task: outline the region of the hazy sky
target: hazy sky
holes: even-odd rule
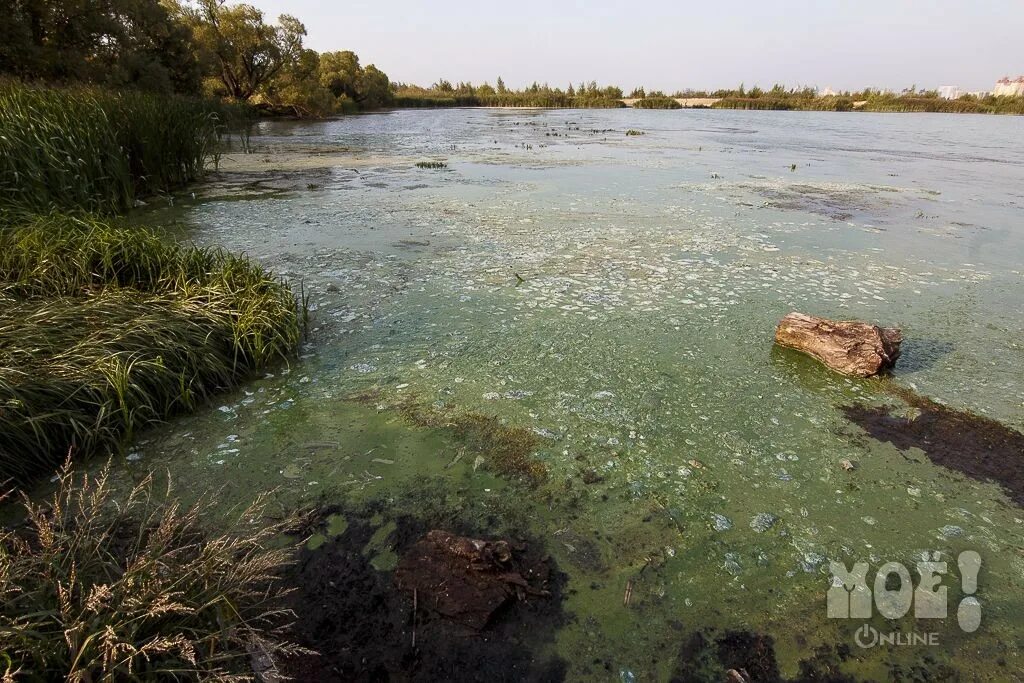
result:
[[[867,86],[891,87],[957,85],[969,90],[990,89],[999,77],[1024,73],[1024,3],[1020,0],[754,0],[643,0],[619,1],[509,0],[502,2],[455,0],[429,2],[410,0],[249,0],[272,18],[283,12],[297,16],[308,28],[307,46],[321,51],[345,49],[355,50],[364,64],[374,63],[396,81],[427,85],[441,78],[479,83],[501,75],[509,86],[523,86],[535,80],[561,86],[592,80],[619,85],[628,90],[638,85],[670,91],[775,83],[851,89]]]

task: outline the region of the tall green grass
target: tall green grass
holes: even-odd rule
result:
[[[201,177],[207,160],[216,155],[219,135],[226,129],[228,112],[217,103],[176,96],[165,96],[135,92],[115,92],[92,88],[59,89],[31,86],[13,80],[0,82],[0,210],[44,212],[66,210],[113,214],[129,209],[137,197],[171,190]]]
[[[247,259],[218,250],[174,244],[145,229],[123,227],[93,219],[42,217],[0,232],[0,481],[10,478],[21,484],[55,469],[70,450],[83,455],[120,449],[136,429],[198,406],[214,392],[235,385],[255,371],[292,354],[300,343],[305,310],[290,288]]]

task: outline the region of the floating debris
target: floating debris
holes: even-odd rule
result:
[[[766,532],[776,523],[778,518],[774,515],[770,513],[757,513],[751,520],[749,525],[751,529],[760,533]]]
[[[371,364],[365,363],[357,363],[350,366],[349,365],[349,369],[361,374],[367,374],[372,373],[377,371],[377,367]]]
[[[719,532],[731,529],[733,525],[731,520],[725,516],[717,513],[713,513],[710,515],[714,529]]]

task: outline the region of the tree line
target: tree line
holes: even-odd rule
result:
[[[611,108],[624,107],[622,89],[615,86],[599,86],[596,81],[582,82],[577,85],[571,84],[565,89],[535,82],[519,90],[509,89],[499,75],[493,87],[489,82],[476,86],[468,82],[454,84],[443,78],[427,87],[403,83],[393,83],[394,104],[401,107],[486,106],[575,108]]]
[[[391,105],[392,91],[388,76],[372,65],[362,66],[357,55],[350,51],[319,53],[303,46],[306,28],[295,16],[284,14],[269,22],[262,11],[252,5],[215,0],[4,0],[0,5],[0,74],[27,81],[39,81],[51,84],[87,84],[160,93],[229,98],[268,110],[316,116]]]
[[[559,88],[535,82],[519,90],[508,88],[502,79],[480,85],[441,79],[427,87],[391,82],[386,74],[372,64],[363,66],[354,51],[318,52],[304,47],[306,28],[298,18],[284,13],[272,22],[255,6],[223,0],[1,0],[0,5],[0,75],[49,84],[85,83],[113,88],[212,97],[251,104],[268,113],[320,116],[384,107],[489,106],[586,108],[623,106],[624,90],[590,81]],[[766,89],[740,87],[710,91],[681,90],[671,94],[639,87],[628,94],[638,108],[678,108],[677,98],[714,98],[718,108],[815,110],[926,111],[997,113],[1024,113],[1024,98],[964,96],[956,100],[943,100],[937,92],[911,87],[899,93],[871,89],[820,96],[814,87],[788,88],[780,84]]]

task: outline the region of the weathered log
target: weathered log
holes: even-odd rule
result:
[[[885,328],[858,321],[833,321],[796,312],[792,312],[785,316],[778,325],[775,336],[777,344],[807,353],[837,372],[858,377],[869,377],[893,366],[899,356],[903,333],[897,328]]]

